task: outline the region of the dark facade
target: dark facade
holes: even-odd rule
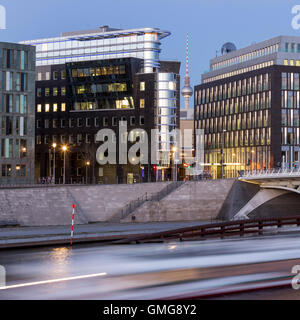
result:
[[[135,58],[116,59],[74,62],[61,65],[45,66],[37,67],[36,96],[36,178],[53,177],[54,159],[54,150],[52,146],[56,142],[55,171],[56,183],[62,182],[64,165],[62,145],[66,145],[69,149],[66,153],[66,183],[127,183],[149,181],[154,181],[156,178],[153,166],[143,165],[119,164],[113,165],[109,164],[101,166],[96,162],[96,152],[101,143],[96,141],[96,135],[100,129],[112,129],[117,135],[117,150],[119,149],[119,121],[127,121],[128,133],[133,129],[143,129],[151,138],[151,129],[157,128],[156,87],[155,89],[157,73],[140,73],[142,60]],[[171,63],[165,62],[162,66],[160,71],[179,73],[180,63]],[[178,88],[180,88],[179,74],[176,79]],[[132,144],[128,142],[128,150]],[[152,143],[149,139],[149,149]],[[179,100],[177,109],[179,113]],[[119,155],[117,151],[117,159]]]
[[[240,170],[257,170],[284,167],[288,168],[299,167],[299,78],[300,68],[295,66],[272,65],[268,67],[215,81],[209,82],[195,87],[195,129],[205,129],[205,162],[206,170],[210,171],[215,178],[221,178],[223,168],[225,177],[236,177]],[[221,155],[224,149],[224,161]]]

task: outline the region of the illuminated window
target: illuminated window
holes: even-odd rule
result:
[[[66,103],[62,103],[61,106],[61,111],[64,112],[66,111]]]
[[[140,82],[140,91],[145,91],[145,82]]]
[[[294,60],[290,60],[290,66],[294,66]]]
[[[42,112],[42,106],[43,105],[39,104],[37,106],[37,112],[40,112],[38,113]]]
[[[50,94],[50,88],[45,88],[45,96],[49,96]]]
[[[169,90],[176,90],[176,83],[172,81],[170,81],[169,84]]]
[[[53,96],[57,96],[58,94],[58,89],[59,88],[55,87],[53,89]]]
[[[296,66],[300,66],[300,60],[296,60]]]
[[[64,96],[66,95],[66,87],[62,87],[61,90],[61,95]]]
[[[45,112],[49,112],[50,110],[50,106],[51,105],[47,104],[45,106]]]
[[[140,108],[145,108],[145,99],[140,99]]]
[[[284,61],[284,65],[288,65],[288,60],[286,58]]]
[[[57,112],[58,108],[57,109],[57,104],[53,104],[53,112]]]

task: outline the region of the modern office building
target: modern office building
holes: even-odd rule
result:
[[[202,75],[202,84],[195,86],[195,129],[205,129],[205,167],[212,173],[214,178],[228,177],[236,177],[240,170],[258,170],[279,167],[293,168],[299,166],[299,153],[300,149],[299,132],[299,114],[300,96],[299,85],[300,63],[300,37],[280,36],[269,40],[254,44],[239,50],[231,43],[226,43],[222,48],[222,55],[210,60],[210,71]]]
[[[53,177],[55,172],[56,182],[63,182],[64,168],[66,168],[66,182],[127,183],[143,181],[165,180],[170,178],[170,168],[161,161],[158,165],[120,164],[120,154],[117,152],[117,164],[99,165],[96,158],[96,152],[101,143],[96,140],[97,131],[104,128],[111,129],[117,134],[117,151],[119,149],[119,122],[127,121],[128,131],[124,140],[129,139],[133,142],[128,142],[128,150],[140,133],[129,133],[135,128],[147,133],[149,140],[149,164],[151,155],[151,129],[158,129],[158,145],[160,154],[165,154],[170,151],[174,142],[171,131],[179,126],[180,90],[180,62],[159,61],[161,40],[171,33],[154,28],[146,28],[130,30],[118,30],[105,26],[95,30],[63,33],[61,37],[22,42],[36,46],[37,51],[36,72],[36,178]],[[60,152],[63,145],[67,145],[66,160],[64,158],[65,152]],[[56,143],[55,151],[52,143]]]
[[[0,70],[1,74],[0,97],[0,148],[1,152],[0,163],[1,170],[0,181],[0,185],[16,185],[34,183],[35,129],[35,47],[11,43],[0,42]]]

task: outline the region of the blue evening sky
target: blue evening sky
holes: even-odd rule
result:
[[[300,0],[108,0],[46,0],[42,1],[34,0],[0,0],[0,4],[5,6],[7,10],[7,30],[0,30],[0,41],[19,42],[17,41],[48,37],[59,36],[62,31],[69,31],[94,28],[104,25],[119,28],[158,27],[172,32],[171,36],[162,40],[162,59],[171,60],[178,60],[182,62],[181,74],[183,78],[185,73],[185,57],[186,31],[190,33],[190,72],[192,85],[200,84],[200,74],[209,69],[209,59],[216,55],[216,50],[220,50],[222,44],[228,41],[234,42],[238,48],[273,37],[280,35],[300,35],[300,30],[294,30],[291,26],[292,15],[291,10],[294,5],[300,4]]]

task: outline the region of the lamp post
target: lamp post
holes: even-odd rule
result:
[[[91,164],[90,161],[87,161],[86,164],[86,184],[88,184],[88,168],[90,165]]]
[[[175,155],[177,151],[177,147],[173,147],[172,149],[173,153],[173,162],[175,171],[173,175],[173,181],[177,181],[177,161],[175,161]]]
[[[64,153],[64,170],[63,181],[64,186],[66,182],[66,153],[67,149],[68,149],[66,145],[65,144],[62,148],[62,149]]]
[[[55,176],[56,162],[56,150],[55,150],[57,146],[57,144],[55,143],[53,143],[52,146],[54,150],[54,154],[53,165],[53,174],[54,183],[55,185],[56,174]]]

